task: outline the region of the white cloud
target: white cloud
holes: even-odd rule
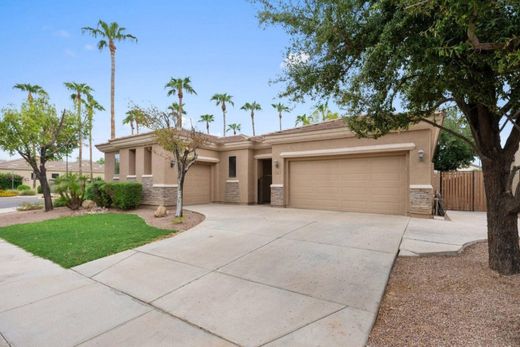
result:
[[[284,69],[290,68],[290,67],[295,65],[304,64],[309,61],[310,57],[311,56],[307,53],[303,52],[298,52],[300,53],[289,53],[288,55],[280,65],[281,68]]]
[[[90,44],[85,44],[84,47],[85,50],[90,51],[95,50],[95,46]]]
[[[68,48],[64,50],[65,55],[66,55],[70,57],[76,57],[76,53],[72,50]]]
[[[62,30],[55,31],[54,34],[55,36],[63,38],[70,38],[71,35],[70,34],[68,31],[61,29]]]

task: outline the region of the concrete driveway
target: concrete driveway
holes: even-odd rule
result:
[[[216,204],[191,207],[207,216],[203,223],[180,235],[78,266],[72,270],[64,270],[47,261],[34,257],[7,243],[0,243],[0,319],[0,331],[8,342],[14,345],[73,345],[98,346],[129,345],[222,346],[233,345],[256,346],[361,346],[365,344],[374,321],[399,244],[409,221],[407,217],[274,208],[258,206],[233,206]]]

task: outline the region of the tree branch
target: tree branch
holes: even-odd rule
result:
[[[457,137],[463,140],[469,144],[475,151],[477,153],[480,155],[481,152],[472,141],[463,135],[441,125],[424,117],[419,118],[425,122],[438,128],[451,134],[452,135]]]

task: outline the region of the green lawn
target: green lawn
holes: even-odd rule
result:
[[[160,229],[149,226],[138,216],[130,214],[109,214],[100,214],[66,217],[35,223],[21,224],[0,228],[0,237],[11,243],[15,244],[36,255],[50,260],[64,267],[69,268],[93,260],[139,246],[161,237],[172,233],[173,231]]]

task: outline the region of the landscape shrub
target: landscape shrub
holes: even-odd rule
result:
[[[97,206],[101,207],[110,208],[112,204],[112,201],[110,196],[106,190],[106,183],[102,180],[97,179],[93,181],[87,186],[85,198],[91,200],[95,202]]]
[[[10,197],[17,196],[19,192],[15,190],[0,190],[0,197]]]
[[[61,198],[65,200],[65,205],[71,209],[76,210],[80,208],[84,200],[85,194],[85,189],[87,178],[84,176],[79,176],[75,174],[68,174],[58,177],[55,181],[56,191],[60,196]]]
[[[19,191],[30,190],[31,188],[30,186],[23,184],[22,184],[18,186],[17,189]]]
[[[42,194],[43,193],[42,188],[43,187],[39,186],[37,188],[37,192],[38,194]]]
[[[23,190],[19,191],[19,195],[24,196],[32,196],[36,195],[36,191],[29,189],[27,190]]]
[[[135,182],[109,182],[105,184],[105,190],[111,198],[113,206],[123,210],[127,210],[137,208],[141,204],[142,198],[142,184]]]
[[[65,207],[67,202],[65,201],[67,200],[63,199],[60,195],[60,197],[53,200],[53,207]]]
[[[38,210],[43,209],[44,206],[42,202],[32,203],[24,202],[18,207],[17,208],[18,211],[25,211]]]
[[[10,189],[14,187],[17,187],[23,183],[23,177],[15,174],[13,176],[9,173],[0,173],[0,190],[6,190]]]

